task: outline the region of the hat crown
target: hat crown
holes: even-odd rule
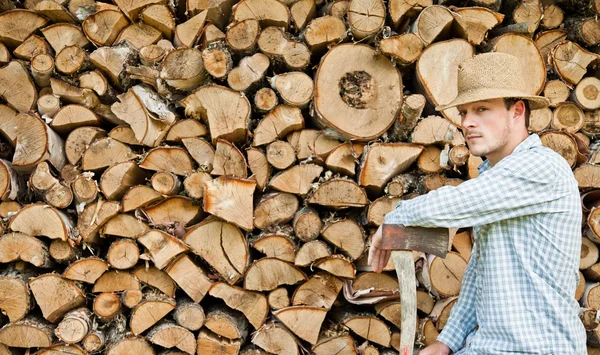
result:
[[[471,91],[485,89],[514,90],[524,93],[528,93],[521,70],[519,59],[512,55],[504,53],[495,52],[493,53],[486,53],[477,55],[464,61],[459,65],[458,76],[458,95],[465,91]]]

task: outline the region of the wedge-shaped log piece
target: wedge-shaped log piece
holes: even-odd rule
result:
[[[231,7],[238,1],[232,0],[220,0],[209,2],[201,0],[188,0],[186,3],[186,9],[191,15],[195,15],[202,12],[206,10],[207,12],[207,21],[213,23],[222,28],[226,25],[228,20],[231,13]]]
[[[123,94],[118,96],[119,102],[113,104],[111,108],[116,116],[130,125],[135,135],[135,137],[141,144],[152,147],[158,146],[163,140],[168,132],[170,126],[175,120],[175,115],[157,93],[147,86],[136,85]]]
[[[334,245],[335,247],[353,260],[357,259],[365,252],[365,237],[364,232],[358,224],[358,223],[350,219],[343,219],[325,225],[321,233],[325,240]]]
[[[78,345],[72,344],[57,344],[43,349],[37,352],[36,355],[50,355],[59,354],[80,355],[85,355],[88,353]],[[46,0],[43,2],[54,2],[51,0]]]
[[[211,175],[206,172],[198,171],[193,173],[186,177],[183,183],[185,191],[190,198],[197,199],[201,199],[204,194],[204,183],[213,179]]]
[[[60,134],[65,134],[70,132],[79,127],[86,126],[99,126],[100,122],[99,118],[92,110],[80,105],[67,105],[60,109],[54,116],[50,126],[55,131]]]
[[[90,284],[94,284],[102,274],[108,270],[108,264],[103,260],[96,257],[88,257],[90,258],[80,259],[75,261],[66,268],[63,275],[66,278],[71,280],[84,282]]]
[[[361,164],[361,170],[359,176],[359,184],[379,194],[387,182],[394,176],[407,170],[416,160],[423,150],[423,146],[413,144],[399,143],[381,143],[367,146]],[[450,125],[445,119],[439,118],[441,122],[435,121],[437,123],[441,123],[442,127],[447,126],[445,132],[452,131],[456,134],[462,136],[455,127]],[[439,131],[444,131],[443,128]]]
[[[108,345],[106,351],[106,355],[119,355],[138,354],[142,354],[155,355],[156,354],[150,343],[143,337],[134,336],[126,335],[113,343]]]
[[[27,314],[32,306],[30,291],[24,277],[16,276],[0,276],[0,309],[9,319],[13,323],[23,319]]]
[[[314,0],[302,0],[291,4],[290,9],[290,15],[294,25],[295,31],[302,31],[308,22],[316,16],[316,5]]]
[[[176,26],[175,30],[175,34],[173,42],[176,47],[193,47],[197,42],[201,34],[206,21],[207,11],[203,11],[193,16],[186,21]]]
[[[169,265],[165,271],[192,300],[199,303],[205,296],[212,284],[205,271],[194,263],[189,256],[183,254],[178,257]]]
[[[67,312],[78,307],[85,305],[86,299],[81,289],[75,285],[75,283],[55,274],[45,274],[29,280],[29,285],[36,301],[42,311],[44,318],[51,322],[56,322]]]
[[[334,255],[318,260],[313,264],[318,269],[326,271],[337,277],[349,279],[355,279],[356,270],[353,264],[344,257],[340,255]]]
[[[13,9],[15,10],[4,11],[0,16],[0,41],[5,44],[8,48],[13,49],[20,45],[22,43],[32,34],[37,30],[46,25],[48,21],[45,17],[33,11],[20,9]]]
[[[337,146],[337,147],[331,150],[325,160],[325,164],[329,170],[335,173],[344,174],[350,176],[354,176],[355,174],[357,160],[363,153],[364,146],[360,144],[348,142]]]
[[[98,139],[106,136],[106,131],[97,127],[81,127],[73,130],[68,136],[65,142],[65,154],[69,163],[74,165],[78,163],[90,143]]]
[[[261,27],[265,28],[269,26],[275,26],[282,27],[287,30],[290,21],[288,8],[280,2],[276,0],[243,0],[233,7],[233,19],[238,22],[248,19],[257,19],[260,23]]]
[[[331,253],[325,243],[319,240],[313,240],[303,244],[298,251],[294,263],[297,266],[306,267],[311,265],[315,261],[322,258],[325,258],[331,255]]]
[[[201,329],[198,335],[197,346],[197,354],[233,355],[239,354],[242,344],[241,339],[229,340],[217,335],[207,329]]]
[[[17,137],[17,129],[19,120],[16,118],[20,115],[16,110],[6,105],[0,104],[0,133],[13,147],[16,143]]]
[[[279,27],[271,26],[261,31],[258,41],[258,46],[261,52],[268,56],[277,67],[281,63],[291,70],[304,70],[310,63],[311,52],[304,43],[293,40]]]
[[[466,41],[461,39],[453,39],[447,41],[436,43],[427,47],[423,52],[416,65],[416,77],[422,90],[430,102],[435,105],[445,104],[453,99],[457,93],[456,89],[458,66],[461,62],[474,55],[473,47]],[[443,115],[456,125],[460,126],[460,117],[456,108],[451,108],[446,110],[442,111]]]
[[[371,272],[367,272],[359,275],[352,283],[352,288],[355,293],[361,291],[365,291],[371,289],[375,292],[382,291],[393,291],[398,290],[399,287],[398,282],[395,278],[386,274],[383,274]]]
[[[41,319],[30,317],[16,322],[7,324],[0,329],[0,343],[4,344],[11,347],[28,348],[42,348],[52,346],[54,339],[53,330],[53,326]]]
[[[248,148],[246,152],[248,160],[248,166],[252,174],[251,179],[255,179],[258,187],[260,191],[263,191],[266,187],[271,174],[271,167],[263,151],[257,148]]]
[[[395,59],[397,63],[405,66],[414,63],[420,55],[424,46],[420,38],[415,33],[408,33],[398,36],[394,36],[383,39],[380,43],[382,53],[390,56]]]
[[[183,196],[172,196],[149,207],[144,208],[145,211],[150,220],[150,224],[155,224],[171,225],[175,222],[185,225],[194,219],[201,211],[201,206],[197,205],[194,205],[190,199]]]
[[[129,325],[133,334],[138,335],[142,333],[158,322],[161,319],[174,309],[176,304],[175,300],[160,294],[147,294],[142,302],[139,303],[132,311],[130,316]]]
[[[269,292],[268,297],[268,301],[269,305],[272,310],[278,310],[290,306],[290,301],[287,289],[282,287]]]
[[[152,230],[137,238],[138,242],[146,248],[150,254],[151,259],[156,267],[159,269],[163,269],[166,265],[178,255],[188,250],[187,245],[178,239],[160,230]]]
[[[0,97],[6,101],[8,105],[21,112],[28,112],[34,108],[38,98],[38,95],[33,81],[26,68],[21,62],[13,60],[7,65],[0,69]],[[0,16],[0,23],[1,21],[1,14]]]
[[[23,173],[31,173],[37,164],[43,161],[48,161],[60,172],[66,163],[66,159],[64,153],[64,142],[51,128],[34,113],[22,113],[17,116],[17,125],[16,130],[17,138],[15,147],[15,151],[12,162],[12,167],[17,171]]]
[[[298,344],[295,338],[284,326],[274,323],[270,323],[263,326],[254,333],[251,342],[270,353],[277,353],[289,355],[299,355],[300,353],[298,348]]]
[[[24,206],[14,215],[9,224],[9,229],[32,236],[44,236],[53,239],[59,239],[65,241],[69,238],[73,224],[65,213],[50,206],[39,203]]]
[[[163,271],[151,266],[147,268],[144,266],[140,266],[133,271],[134,276],[138,278],[142,282],[159,290],[167,296],[172,298],[175,297],[175,293],[176,287],[175,283],[166,272]]]
[[[159,147],[151,150],[139,164],[141,168],[154,171],[164,171],[171,172],[177,175],[189,175],[193,170],[193,162],[186,150],[179,147]]]
[[[82,155],[81,168],[87,171],[100,171],[114,164],[131,160],[135,158],[135,155],[128,146],[116,140],[105,137],[96,140],[92,142]]]
[[[249,260],[249,252],[245,238],[241,231],[235,226],[214,217],[209,217],[189,230],[182,240],[189,245],[193,252],[199,255],[213,267],[221,276],[224,280],[233,285],[241,278],[245,271]]]
[[[52,260],[49,255],[47,245],[38,239],[23,233],[15,232],[17,233],[8,233],[0,236],[0,263],[6,263],[18,260],[28,262],[37,267],[42,268],[52,267]]]
[[[359,353],[356,347],[354,338],[348,334],[347,334],[325,339],[312,347],[312,352],[317,355],[326,355],[330,354],[343,355],[355,355]]]
[[[123,88],[122,79],[124,83],[128,83],[128,79],[123,80],[125,76],[125,68],[126,64],[132,61],[136,58],[137,52],[131,46],[116,46],[114,47],[101,47],[92,52],[89,57],[92,64],[94,64],[99,70],[105,74],[112,84],[119,88]]]
[[[111,218],[103,225],[101,233],[103,235],[108,235],[133,239],[136,239],[150,229],[147,224],[140,219],[128,214],[118,214]]]
[[[186,329],[170,322],[166,322],[157,325],[148,332],[147,338],[152,343],[167,349],[176,348],[188,354],[195,354],[196,348],[196,340],[193,333]]]
[[[247,178],[247,164],[243,155],[235,145],[223,139],[217,139],[216,144],[215,156],[214,157],[212,175],[223,175],[243,178]]]
[[[372,316],[350,316],[343,321],[343,325],[349,328],[353,332],[359,336],[369,341],[386,347],[390,346],[391,336],[389,327],[381,320]]]
[[[240,143],[245,142],[250,114],[250,103],[246,97],[231,89],[222,86],[214,85],[208,85],[198,89],[181,101],[181,105],[185,108],[185,112],[186,116],[207,121],[210,128],[210,134],[213,144],[216,144],[216,139],[221,138],[234,143]]]
[[[308,193],[314,180],[322,173],[323,169],[321,166],[314,164],[304,164],[300,165],[296,165],[278,174],[271,179],[269,183],[269,186],[277,190],[302,196]]]
[[[600,188],[600,166],[595,165],[591,164],[583,164],[574,170],[574,175],[578,183],[579,189],[590,188]]]
[[[239,339],[244,342],[248,334],[248,322],[245,318],[239,317],[231,308],[214,306],[213,308],[208,311],[206,316],[205,327],[218,335],[228,339]]]
[[[279,105],[261,120],[254,131],[253,146],[259,146],[267,144],[284,137],[289,133],[304,128],[304,119],[299,108],[286,105]]]
[[[127,212],[132,211],[140,207],[146,207],[154,202],[159,201],[163,199],[163,197],[150,187],[143,185],[138,185],[130,188],[124,195],[122,201],[122,206],[123,212]]]
[[[313,81],[308,75],[303,72],[289,72],[277,75],[276,75],[270,79],[271,86],[277,91],[285,104],[302,108],[306,107],[312,98],[313,96]]]
[[[83,48],[89,45],[89,42],[83,33],[80,26],[74,24],[64,23],[57,23],[43,28],[41,31],[45,38],[57,54],[66,47],[76,45]]]
[[[262,236],[252,243],[252,247],[269,257],[273,257],[288,262],[294,262],[296,254],[295,253],[295,247],[291,238],[285,235],[275,234],[267,234],[269,235]]]
[[[205,211],[221,218],[247,231],[253,230],[253,218],[252,214],[253,208],[253,197],[256,185],[256,181],[245,179],[231,178],[222,176],[210,181],[205,182],[203,205]]]
[[[93,173],[89,172],[78,175],[75,177],[73,182],[71,183],[71,187],[73,192],[73,196],[75,199],[77,211],[81,212],[85,204],[91,203],[95,201],[97,197],[99,189],[96,180],[92,179]]]
[[[188,152],[201,168],[206,169],[209,171],[213,169],[213,165],[215,157],[215,150],[213,146],[207,141],[201,138],[195,137],[191,137],[189,138],[183,138],[182,141]],[[231,150],[238,150],[234,146],[230,146]],[[223,158],[226,158],[221,155],[221,163],[223,163]],[[223,167],[219,167],[219,170],[223,170]]]
[[[66,8],[62,6],[58,3],[53,1],[44,0],[36,4],[34,8],[36,12],[47,17],[51,21],[56,23],[59,22],[69,22],[73,23],[77,20],[68,12]]]
[[[98,47],[105,46],[111,46],[114,42],[119,34],[129,23],[127,19],[120,11],[107,9],[99,11],[87,17],[85,21],[82,24],[82,28],[88,39]]]
[[[298,208],[298,200],[293,194],[285,193],[271,193],[263,196],[254,211],[254,225],[260,229],[265,229],[270,226],[284,224],[292,220]]]
[[[314,345],[318,339],[320,329],[328,309],[316,307],[302,306],[291,306],[272,312],[278,319],[300,338]]]
[[[99,231],[102,226],[110,219],[119,213],[121,207],[119,202],[113,201],[106,201],[100,200],[97,202],[86,206],[81,214],[79,215],[77,227],[81,236],[86,243],[95,244],[100,242]]]
[[[119,292],[127,290],[141,290],[141,286],[139,281],[132,273],[125,271],[120,271],[113,270],[106,272],[96,281],[92,290],[93,293],[109,292]]]
[[[341,44],[329,51],[322,59],[316,74],[314,94],[315,119],[321,124],[330,128],[341,137],[364,141],[370,140],[383,134],[393,123],[400,111],[402,104],[402,97],[401,93],[402,81],[400,74],[388,58],[381,54],[377,54],[373,48],[367,45]],[[351,57],[363,58],[356,61],[347,61]],[[375,91],[376,87],[385,87],[388,89]]]
[[[552,58],[556,72],[557,72],[561,79],[570,84],[577,85],[586,73],[588,66],[593,63],[597,62],[597,56],[587,51],[574,42],[568,41],[564,41],[556,46],[552,52]]]
[[[293,306],[304,305],[314,307],[321,307],[330,310],[343,286],[343,281],[332,275],[324,272],[316,272],[309,280],[302,284],[295,290],[291,301]]]
[[[504,18],[504,15],[482,7],[469,7],[467,8],[461,8],[457,9],[451,13],[454,18],[454,26],[460,37],[465,38],[471,45],[478,46],[487,38],[487,32],[502,22]]]
[[[249,291],[240,287],[232,286],[222,282],[217,282],[209,289],[209,295],[223,300],[227,306],[238,311],[242,312],[252,326],[256,329],[260,328],[265,322],[269,310],[266,296],[262,293]]]
[[[282,285],[293,285],[298,283],[307,279],[306,275],[298,268],[291,264],[275,258],[263,258],[251,264],[246,273],[244,279],[244,288],[249,290],[264,291],[270,291]]]
[[[114,3],[119,6],[120,10],[132,21],[135,21],[138,17],[138,16],[146,6],[156,4],[160,4],[164,5],[168,2],[165,0],[139,0],[135,1],[131,0],[115,0]]]
[[[397,197],[392,198],[387,196],[382,196],[371,203],[368,208],[365,219],[367,224],[374,225],[378,226],[382,224],[384,219],[385,215],[395,209],[396,206],[401,199]]]
[[[335,208],[358,207],[362,207],[368,205],[368,200],[365,191],[354,182],[354,181],[342,179],[333,179],[319,185],[312,195],[307,199],[309,204],[318,204],[323,206]]]
[[[134,161],[126,161],[114,165],[105,170],[100,179],[100,189],[106,198],[112,200],[117,200],[121,199],[127,190],[135,185],[144,183],[148,176],[147,172],[143,170]]]
[[[169,142],[180,142],[184,138],[203,137],[208,135],[208,131],[204,125],[198,121],[193,119],[184,119],[178,121],[174,124],[170,128],[165,140]]]

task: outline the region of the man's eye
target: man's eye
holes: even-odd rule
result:
[[[459,116],[462,117],[464,117],[466,114],[466,112],[459,112]]]
[[[477,109],[479,110],[477,111],[482,112],[487,110],[487,108],[483,107],[481,107]]]

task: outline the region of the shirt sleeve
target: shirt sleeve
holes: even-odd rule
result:
[[[461,289],[458,301],[452,308],[447,322],[437,340],[447,345],[453,352],[457,352],[463,345],[467,336],[477,325],[475,304],[476,270],[477,265],[476,248],[476,242],[472,250],[471,256],[463,277]]]
[[[384,224],[400,224],[406,226],[460,228],[493,223],[501,220],[548,211],[548,202],[558,199],[573,192],[572,177],[563,176],[562,169],[556,167],[556,161],[543,154],[531,154],[528,158],[519,153],[516,157],[502,161],[475,179],[468,180],[457,186],[446,186],[409,200],[400,201],[395,209],[384,217]]]

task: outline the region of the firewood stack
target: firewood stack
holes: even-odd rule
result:
[[[457,64],[478,52],[507,52],[520,57],[532,93],[548,96],[552,107],[532,112],[529,128],[569,161],[582,188],[585,215],[581,282],[576,296],[582,303],[582,320],[589,331],[589,345],[600,346],[600,330],[595,313],[600,309],[600,268],[598,246],[600,233],[600,157],[595,139],[600,133],[600,83],[596,71],[600,39],[600,0],[447,0],[347,0],[335,1],[313,0],[115,0],[111,3],[92,0],[0,0],[0,217],[0,354],[74,354],[398,354],[400,307],[392,264],[381,274],[373,273],[365,261],[369,238],[398,201],[476,177],[481,159],[470,155],[458,126],[460,118],[455,108],[437,114],[432,108],[455,98]],[[432,343],[447,320],[458,295],[473,243],[469,229],[455,235],[447,259],[416,253],[419,309],[418,346]]]

